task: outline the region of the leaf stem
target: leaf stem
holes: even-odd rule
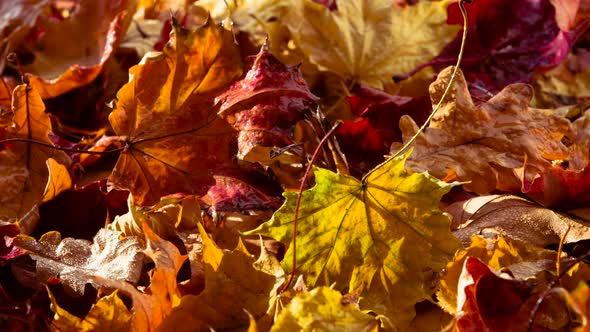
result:
[[[419,135],[424,132],[424,131],[438,110],[439,110],[443,103],[452,86],[460,66],[464,51],[466,41],[468,21],[464,3],[471,3],[471,0],[462,0],[458,3],[463,17],[463,31],[461,45],[459,53],[457,58],[457,62],[454,68],[449,82],[443,94],[438,103],[435,107],[432,112],[424,123],[411,139],[399,150],[389,159],[395,158],[402,154],[409,146],[413,144]]]
[[[342,122],[339,121],[335,123],[333,127],[328,131],[319,143],[315,150],[303,176],[300,182],[300,186],[295,206],[294,215],[292,239],[293,259],[293,265],[291,273],[287,283],[282,286],[277,290],[278,296],[289,288],[293,280],[296,273],[297,265],[296,244],[298,215],[303,191],[309,175],[315,161],[319,155],[322,147],[339,127],[341,126]]]
[[[93,151],[77,149],[61,147],[48,143],[31,139],[17,138],[6,139],[0,140],[0,144],[4,143],[19,142],[23,142],[35,144],[61,151],[68,152],[84,154],[103,155],[119,152],[124,150],[128,146],[124,146],[110,150],[102,151]]]

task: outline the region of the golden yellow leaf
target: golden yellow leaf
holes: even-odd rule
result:
[[[550,108],[570,104],[575,104],[590,97],[590,92],[587,87],[590,85],[590,67],[588,67],[588,58],[590,54],[587,50],[582,49],[574,54],[568,54],[567,59],[551,70],[546,72],[537,74],[533,79],[532,85],[535,89],[535,103],[540,107],[545,107]]]
[[[116,291],[109,295],[101,298],[92,306],[88,314],[82,320],[59,306],[52,293],[48,289],[48,294],[51,301],[51,309],[56,313],[51,325],[52,330],[57,331],[104,332],[126,332],[131,330],[131,314],[123,302],[118,296]]]
[[[379,330],[379,320],[375,317],[360,311],[357,306],[351,303],[343,303],[343,297],[338,291],[325,287],[319,287],[307,292],[301,293],[294,297],[286,308],[281,313],[270,331],[343,331],[364,331],[366,332]]]
[[[161,325],[162,331],[209,331],[209,327],[216,330],[242,328],[248,328],[250,320],[249,315],[243,310],[245,309],[257,320],[266,315],[271,297],[276,295],[276,290],[282,279],[278,279],[273,275],[257,268],[253,259],[240,241],[237,248],[232,251],[219,249],[206,233],[202,226],[198,224],[203,243],[203,262],[205,266],[205,288],[200,295],[184,295],[178,306],[174,308],[169,316]]]
[[[333,72],[346,79],[376,87],[381,87],[383,83],[391,81],[391,76],[405,74],[438,55],[445,45],[453,39],[460,28],[446,24],[446,9],[450,1],[421,1],[415,5],[402,8],[395,6],[390,0],[356,0],[338,1],[337,10],[332,11],[322,4],[309,0],[298,0],[292,2],[281,21],[288,27],[293,37],[310,61],[318,66],[320,70]]]
[[[68,170],[65,166],[59,163],[50,157],[46,162],[48,170],[48,178],[46,186],[42,198],[42,203],[50,200],[56,196],[61,192],[65,190],[70,189],[73,187],[72,179]]]
[[[581,325],[572,330],[574,332],[586,332],[590,331],[590,288],[586,282],[580,282],[580,284],[573,290],[568,298],[570,304],[573,310],[580,316],[581,320]]]

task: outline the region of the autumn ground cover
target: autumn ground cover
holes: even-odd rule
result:
[[[583,0],[445,0],[441,1],[367,0],[0,0],[0,331],[538,331],[590,331],[590,112],[590,2]]]

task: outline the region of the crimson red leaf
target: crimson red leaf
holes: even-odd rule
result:
[[[269,51],[267,47],[263,46],[257,56],[252,67],[243,79],[233,84],[227,92],[218,99],[224,100],[219,113],[240,132],[238,140],[238,157],[251,161],[260,161],[247,156],[256,146],[273,147],[282,147],[296,143],[294,137],[294,125],[304,117],[304,113],[308,106],[319,98],[312,94],[302,76],[298,66],[286,66],[274,57]]]

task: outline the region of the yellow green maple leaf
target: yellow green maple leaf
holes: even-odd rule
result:
[[[361,180],[322,169],[315,169],[316,185],[311,189],[303,192],[297,229],[297,272],[303,275],[309,287],[336,284],[336,289],[355,291],[362,291],[361,307],[386,316],[392,325],[399,326],[409,323],[414,314],[413,304],[431,296],[425,271],[439,271],[461,245],[450,231],[450,218],[439,210],[438,205],[442,196],[453,186],[423,173],[408,174],[403,167],[409,153],[402,157],[388,160],[376,168]],[[291,243],[294,211],[297,193],[285,193],[286,202],[268,221],[252,232],[272,237],[281,242]],[[294,252],[291,244],[282,263],[286,271],[291,270]]]
[[[281,313],[270,331],[378,331],[379,322],[374,316],[361,312],[354,304],[343,301],[343,297],[339,292],[328,287],[319,287],[307,292],[303,292],[297,295]]]
[[[123,302],[117,295],[117,290],[111,294],[100,298],[91,308],[88,314],[82,319],[72,314],[60,307],[52,293],[48,289],[48,294],[51,301],[51,308],[56,313],[51,325],[52,330],[57,331],[85,331],[124,332],[131,330],[131,319],[132,315]]]
[[[446,24],[446,9],[450,1],[422,1],[413,6],[397,7],[389,0],[350,0],[337,2],[337,10],[332,11],[325,6],[310,0],[299,0],[293,2],[281,21],[287,26],[295,40],[306,56],[322,70],[335,73],[346,79],[352,79],[364,84],[379,87],[385,82],[390,82],[392,75],[406,74],[436,56],[455,36],[459,28]]]

